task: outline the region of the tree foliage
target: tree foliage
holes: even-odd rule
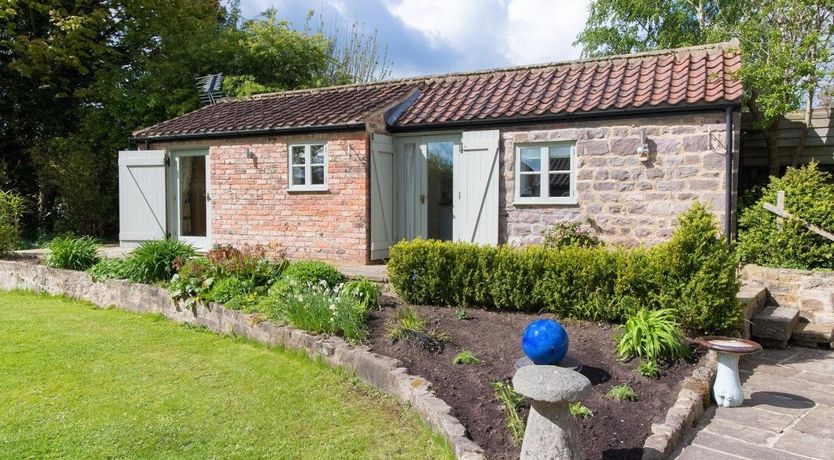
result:
[[[579,35],[576,43],[581,44],[585,55],[594,56],[705,44],[732,39],[736,40],[741,50],[742,66],[739,75],[745,86],[745,103],[754,117],[757,127],[763,130],[770,154],[770,174],[779,173],[778,120],[787,113],[804,106],[806,110],[806,128],[810,123],[816,95],[829,85],[832,74],[832,38],[834,34],[834,0],[596,0],[591,3],[589,19],[584,30]],[[793,156],[794,165],[808,137],[806,129]]]
[[[334,73],[333,67],[345,58],[333,37],[304,28],[297,30],[271,9],[251,20],[241,20],[239,6],[233,1],[226,8],[217,0],[1,0],[0,5],[0,185],[22,194],[34,209],[26,213],[25,228],[31,237],[35,230],[50,233],[70,231],[107,237],[116,235],[117,197],[117,150],[133,147],[130,132],[198,108],[200,104],[194,78],[213,73],[225,73],[229,95],[321,86],[368,78],[360,67]],[[350,58],[367,61],[370,53]]]

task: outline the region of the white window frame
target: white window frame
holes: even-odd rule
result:
[[[547,143],[519,144],[515,145],[514,160],[514,204],[549,205],[572,205],[578,203],[576,193],[576,176],[577,166],[575,142],[549,142]],[[549,147],[564,147],[570,146],[569,162],[570,166],[569,176],[570,184],[570,197],[549,197],[549,161]],[[540,160],[540,197],[521,197],[521,190],[521,148],[540,148],[541,155]]]
[[[288,191],[328,191],[328,163],[329,158],[328,151],[328,145],[326,141],[310,141],[308,142],[299,142],[288,144],[287,150],[288,162]],[[294,165],[292,153],[294,147],[304,146],[304,158],[305,184],[293,184],[294,177],[293,173],[294,167],[300,167],[300,165]],[[311,146],[323,145],[324,163],[311,164]],[[312,178],[312,166],[323,166],[324,172],[324,184],[311,184]]]

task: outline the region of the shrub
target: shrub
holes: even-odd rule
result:
[[[585,419],[593,417],[594,415],[590,408],[577,401],[569,405],[569,410],[570,414],[576,418],[580,418]]]
[[[211,263],[206,258],[200,257],[196,257],[185,261],[182,259],[175,260],[174,265],[178,272],[174,274],[168,287],[169,293],[174,300],[181,301],[190,306],[198,300],[207,300],[207,296],[211,289],[215,280]]]
[[[622,322],[640,308],[653,309],[672,308],[679,323],[692,333],[721,334],[730,332],[740,324],[740,309],[735,297],[738,290],[737,263],[728,246],[719,235],[716,218],[698,203],[680,216],[678,228],[670,241],[650,248],[616,248],[564,246],[559,249],[531,246],[521,248],[483,246],[454,242],[416,240],[397,243],[390,250],[388,273],[393,287],[405,301],[415,304],[447,304],[458,307],[477,305],[538,312],[544,310],[565,317],[598,321]]]
[[[243,249],[238,249],[228,245],[215,245],[209,252],[206,258],[212,265],[213,277],[235,277],[246,283],[247,291],[259,287],[268,287],[279,278],[288,264],[282,257],[275,261],[267,259],[265,247],[258,245],[244,245]]]
[[[525,428],[525,423],[520,412],[524,405],[524,398],[514,390],[511,384],[500,382],[494,382],[492,385],[494,389],[496,398],[501,404],[505,412],[505,422],[514,444],[520,446],[524,437]]]
[[[609,399],[620,402],[625,401],[637,401],[638,397],[632,388],[626,384],[619,384],[611,387],[605,396]]]
[[[664,360],[673,361],[688,356],[688,350],[684,336],[675,318],[675,312],[671,309],[664,309],[652,311],[645,309],[641,309],[628,319],[623,327],[623,332],[618,341],[616,351],[620,358],[625,359],[636,357],[645,358],[652,361]]]
[[[801,168],[788,168],[782,178],[771,177],[769,184],[762,189],[761,197],[752,205],[745,208],[739,216],[738,254],[742,262],[774,267],[805,269],[834,269],[834,242],[824,238],[806,229],[800,222],[797,217],[828,231],[834,231],[834,177],[829,173],[819,169],[817,163],[813,162]],[[785,210],[796,218],[783,219],[781,229],[777,223],[777,216],[764,209],[764,203],[776,204],[776,197],[779,190],[785,191]]]
[[[174,262],[187,260],[195,255],[195,250],[190,244],[169,239],[143,242],[129,255],[130,276],[133,281],[146,283],[171,280],[175,272]]]
[[[366,310],[377,310],[381,308],[380,303],[380,289],[378,285],[364,277],[358,279],[349,281],[343,284],[342,290],[342,294],[354,297]]]
[[[445,345],[450,339],[446,333],[433,329],[429,329],[425,326],[425,322],[418,316],[416,311],[411,307],[405,307],[397,310],[392,321],[387,324],[389,336],[395,341],[405,341],[414,344],[431,353],[440,353],[444,350]]]
[[[213,283],[210,290],[205,296],[205,300],[221,303],[227,303],[234,297],[247,294],[250,290],[246,282],[234,276],[218,279]]]
[[[321,261],[300,261],[290,264],[284,271],[285,278],[291,278],[303,284],[317,284],[321,281],[325,282],[328,288],[333,288],[342,282],[343,278],[341,274],[336,268],[329,264]]]
[[[7,255],[17,249],[20,244],[19,223],[23,208],[23,200],[19,195],[10,192],[0,191],[0,256]]]
[[[463,350],[456,355],[452,360],[453,364],[481,364],[483,361],[475,356],[473,353],[467,350]]]
[[[557,223],[543,234],[543,245],[548,248],[555,249],[560,249],[564,247],[584,247],[589,248],[601,246],[602,242],[595,234],[588,230],[583,228],[579,223],[573,222],[569,223]]]
[[[128,263],[128,259],[124,258],[111,259],[103,258],[89,269],[88,271],[94,281],[98,282],[110,279],[130,279],[130,268]]]
[[[78,237],[70,235],[53,238],[47,246],[50,252],[45,263],[49,266],[57,268],[83,271],[89,269],[101,259],[98,253],[100,245],[98,241],[92,237],[86,236]]]
[[[639,374],[647,378],[654,379],[658,378],[662,375],[659,367],[656,361],[648,360],[641,360],[637,370]]]

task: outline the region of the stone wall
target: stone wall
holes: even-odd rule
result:
[[[537,243],[541,241],[541,233],[557,222],[570,221],[585,223],[607,242],[629,245],[654,244],[668,239],[673,232],[675,216],[688,208],[696,199],[706,203],[723,220],[725,208],[725,163],[726,159],[724,111],[710,113],[566,122],[546,125],[502,128],[500,222],[501,240],[513,244]],[[514,205],[514,160],[516,143],[575,142],[578,168],[576,176],[577,205]],[[641,163],[637,153],[642,130],[650,150],[649,160]],[[736,114],[734,128],[735,165],[738,164],[738,136],[739,116]]]
[[[239,245],[248,244],[279,245],[290,258],[307,258],[364,263],[368,256],[369,195],[367,185],[368,170],[366,150],[367,134],[363,131],[338,132],[271,137],[235,138],[182,142],[156,143],[150,147],[172,149],[208,147],[211,173],[212,219],[212,243]],[[327,192],[288,192],[288,142],[327,141]],[[247,150],[255,157],[249,159]]]
[[[205,305],[199,304],[191,310],[172,301],[166,289],[120,280],[94,282],[86,272],[55,269],[26,262],[0,261],[0,290],[22,289],[69,297],[90,302],[101,307],[115,307],[135,312],[161,314],[176,322],[201,325],[215,332],[245,337],[268,345],[302,350],[313,358],[320,358],[329,363],[355,372],[363,381],[409,405],[438,433],[448,440],[458,459],[484,460],[483,450],[466,436],[466,429],[451,413],[451,407],[431,393],[431,383],[418,376],[409,375],[400,360],[371,353],[367,348],[351,346],[339,338],[315,336],[293,328],[277,326],[254,315],[226,309],[218,304]]]
[[[743,280],[759,284],[768,289],[770,303],[778,305],[796,308],[802,311],[803,315],[816,322],[823,323],[834,323],[834,271],[818,271],[772,268],[750,264],[743,267],[741,276]]]

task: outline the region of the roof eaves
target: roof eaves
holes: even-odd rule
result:
[[[139,141],[147,141],[156,142],[186,140],[205,139],[228,138],[282,134],[286,134],[348,130],[365,129],[365,123],[361,121],[352,121],[350,122],[335,124],[264,128],[260,129],[232,130],[227,130],[203,132],[192,132],[173,134],[142,136],[134,136],[133,139]]]

